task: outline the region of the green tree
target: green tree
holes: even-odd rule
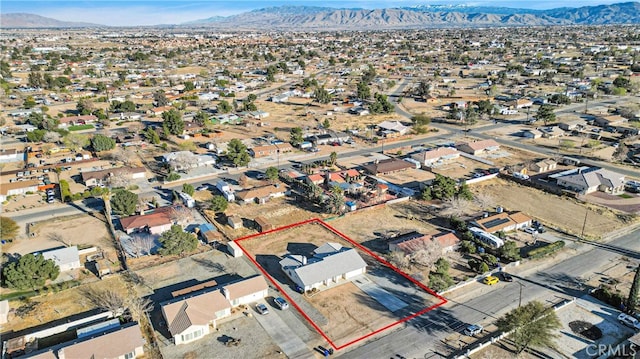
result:
[[[23,107],[27,109],[29,109],[35,107],[36,105],[35,99],[31,96],[29,96],[24,100],[23,105]]]
[[[135,212],[138,201],[138,195],[132,192],[122,189],[115,191],[111,199],[111,206],[114,212],[115,213],[120,215],[129,216]]]
[[[43,122],[45,121],[44,117],[42,113],[33,112],[32,111],[27,118],[27,123],[31,124],[33,126],[43,129]]]
[[[60,180],[59,183],[60,191],[61,195],[61,199],[63,202],[70,201],[71,199],[72,193],[71,195],[70,187],[68,181],[64,180]]]
[[[640,266],[637,266],[632,285],[630,289],[629,295],[627,301],[626,312],[633,315],[636,311],[638,304],[638,296],[640,289]]]
[[[193,196],[195,192],[195,190],[194,186],[188,183],[184,183],[182,187],[182,192],[188,194],[189,196]]]
[[[231,112],[233,108],[232,107],[226,100],[222,100],[218,103],[217,107],[217,111],[220,113],[225,114]]]
[[[77,113],[81,115],[88,115],[92,113],[95,109],[95,106],[92,101],[91,101],[87,99],[81,99],[77,102],[76,109]]]
[[[226,210],[228,206],[228,202],[225,197],[224,197],[220,195],[215,195],[210,199],[209,204],[209,209],[213,211],[215,213],[222,213]]]
[[[94,150],[94,151],[99,152],[110,150],[114,148],[116,144],[115,140],[111,138],[101,134],[95,134],[91,140],[91,145]]]
[[[555,345],[554,340],[556,336],[553,332],[562,326],[555,312],[552,308],[545,308],[543,303],[536,301],[532,301],[520,307],[516,308],[497,321],[497,325],[500,330],[506,332],[512,332],[509,336],[516,348],[516,353],[519,354],[528,348],[539,347],[549,347],[553,348]]]
[[[207,120],[208,119],[208,115],[204,111],[200,110],[195,115],[193,119],[193,122],[201,126],[203,126]]]
[[[457,190],[456,196],[463,199],[467,200],[471,200],[474,198],[473,194],[470,190],[468,185],[464,180],[460,185]]]
[[[180,135],[184,132],[185,124],[179,111],[175,109],[171,109],[162,113],[163,123],[163,128],[167,130],[171,134],[176,135]]]
[[[514,241],[508,240],[500,248],[498,252],[500,257],[509,261],[516,261],[521,259],[520,253],[520,249]]]
[[[325,119],[322,124],[323,128],[327,129],[330,128],[330,122],[328,118],[325,118]]]
[[[456,188],[456,181],[450,178],[437,174],[431,186],[425,189],[429,189],[430,199],[437,199],[442,200],[452,198],[454,197],[457,191]]]
[[[180,225],[172,225],[170,230],[165,232],[160,236],[159,241],[162,247],[158,252],[161,255],[184,255],[192,252],[197,248],[198,242],[195,235],[184,231]]]
[[[21,290],[30,289],[36,289],[43,286],[47,280],[54,280],[58,277],[60,270],[53,260],[47,260],[40,254],[36,255],[32,254],[27,254],[19,258],[18,262],[13,262],[4,267],[3,272],[4,282],[7,287]]]
[[[357,85],[357,97],[361,99],[369,99],[371,96],[371,92],[369,86],[364,82],[359,82]]]
[[[172,172],[171,172],[166,176],[165,180],[169,182],[176,181],[180,179],[181,177],[178,173]]]
[[[154,94],[154,98],[153,96],[155,106],[158,107],[167,106],[169,103],[168,99],[167,99],[165,94],[163,90],[159,90],[155,93]]]
[[[375,93],[375,103],[371,104],[369,109],[372,114],[386,114],[394,112],[394,106],[389,101],[387,95]]]
[[[29,142],[42,142],[47,131],[45,130],[38,129],[27,133],[26,137]]]
[[[0,239],[5,240],[11,239],[15,238],[18,232],[19,228],[17,224],[13,219],[6,217],[0,217]]]
[[[255,102],[253,101],[257,100],[257,95],[256,95],[252,93],[253,94],[249,94],[246,99],[249,102]]]
[[[326,104],[330,102],[331,100],[331,96],[327,90],[322,86],[320,87],[316,87],[314,93],[314,99],[318,102],[322,104]]]
[[[191,81],[187,81],[185,82],[184,83],[184,90],[187,91],[191,91],[195,89],[195,86],[193,82]]]
[[[275,167],[270,167],[266,169],[265,174],[266,178],[271,181],[276,181],[274,180],[278,179],[278,169]]]
[[[412,117],[411,120],[415,126],[425,126],[430,124],[431,120],[432,119],[423,114],[419,114]]]
[[[290,142],[292,146],[296,147],[300,145],[304,140],[303,133],[302,129],[299,127],[295,127],[290,130]]]
[[[228,143],[227,150],[227,158],[237,167],[241,166],[245,166],[249,163],[251,159],[246,146],[238,139],[233,139]]]
[[[453,280],[449,274],[450,265],[448,261],[444,258],[439,258],[435,263],[435,270],[429,272],[429,287],[437,292],[443,291],[448,288],[454,284]]]
[[[555,121],[556,117],[554,110],[552,106],[547,104],[542,104],[539,108],[537,112],[537,119],[541,120],[544,122],[545,126],[550,122],[551,122]]]
[[[152,128],[148,126],[144,132],[144,134],[145,138],[152,144],[159,144],[160,142],[160,137],[156,131]]]
[[[332,153],[331,151],[329,158],[329,162],[330,166],[334,166],[336,164],[338,155],[337,154],[334,150]]]

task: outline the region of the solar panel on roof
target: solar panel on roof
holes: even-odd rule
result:
[[[498,219],[493,219],[487,222],[483,223],[484,227],[487,228],[493,228],[506,223],[510,222],[511,221],[507,218],[496,218]]]

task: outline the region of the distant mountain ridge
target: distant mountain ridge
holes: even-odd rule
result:
[[[350,8],[337,8],[310,6],[285,6],[261,8],[230,16],[213,16],[176,25],[187,26],[208,27],[227,30],[240,29],[257,30],[368,30],[455,27],[528,26],[577,25],[620,24],[640,24],[640,2],[627,2],[609,5],[586,6],[577,8],[559,8],[547,10],[539,10],[484,6],[454,5],[418,5],[409,7],[374,9]],[[31,14],[13,13],[0,15],[0,25],[4,28],[32,28],[79,27],[99,27],[104,25],[62,21]]]
[[[9,13],[7,14],[0,14],[0,26],[3,28],[74,28],[100,27],[104,27],[105,25],[94,24],[90,23],[62,21],[38,15],[26,13]]]

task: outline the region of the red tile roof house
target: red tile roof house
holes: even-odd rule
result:
[[[457,150],[473,155],[480,155],[484,153],[492,152],[496,151],[500,149],[500,145],[496,141],[491,139],[486,139],[488,140],[483,140],[464,143],[457,145]]]
[[[58,127],[61,128],[65,128],[69,126],[89,124],[94,122],[98,120],[97,116],[91,115],[85,115],[81,116],[77,116],[65,117],[59,119],[59,123]]]
[[[197,340],[210,333],[210,328],[216,328],[217,320],[230,316],[232,308],[258,301],[266,297],[268,293],[268,285],[263,276],[257,276],[226,285],[204,289],[203,291],[191,293],[183,297],[174,299],[161,304],[162,313],[175,344],[185,344]]]
[[[256,146],[249,149],[249,151],[252,157],[257,158],[265,157],[275,155],[277,154],[278,148],[276,145],[266,145],[264,146]]]
[[[459,246],[460,240],[453,232],[441,232],[433,235],[429,234],[423,234],[413,231],[400,236],[388,244],[388,248],[390,252],[401,251],[405,254],[410,254],[418,250],[425,248],[431,244],[429,242],[436,241],[438,246],[442,249],[442,253],[452,252]]]
[[[163,207],[155,209],[152,213],[147,214],[135,215],[119,219],[123,230],[128,234],[135,232],[147,231],[152,234],[160,234],[168,231],[175,222],[174,215],[175,207],[170,206],[168,207]]]
[[[284,196],[286,191],[286,187],[280,184],[272,184],[265,186],[252,188],[236,192],[235,197],[237,200],[246,203],[257,202],[261,204],[266,202],[270,199]]]

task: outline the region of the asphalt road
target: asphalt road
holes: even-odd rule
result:
[[[367,357],[390,358],[399,355],[409,358],[420,358],[441,357],[445,352],[442,340],[453,332],[461,332],[469,324],[492,322],[510,310],[517,307],[520,300],[520,289],[522,284],[522,303],[537,299],[549,305],[557,303],[562,300],[586,294],[585,288],[580,283],[590,277],[600,275],[606,268],[619,261],[621,257],[617,252],[581,244],[576,255],[555,263],[553,259],[520,274],[515,274],[513,283],[500,283],[490,287],[479,283],[470,285],[464,288],[469,292],[460,297],[459,301],[451,301],[442,307],[410,321],[402,328],[349,352],[339,354],[343,358],[363,358]],[[608,244],[640,252],[640,229],[611,241]],[[634,261],[628,265],[638,265]],[[576,250],[568,248],[564,250]]]

